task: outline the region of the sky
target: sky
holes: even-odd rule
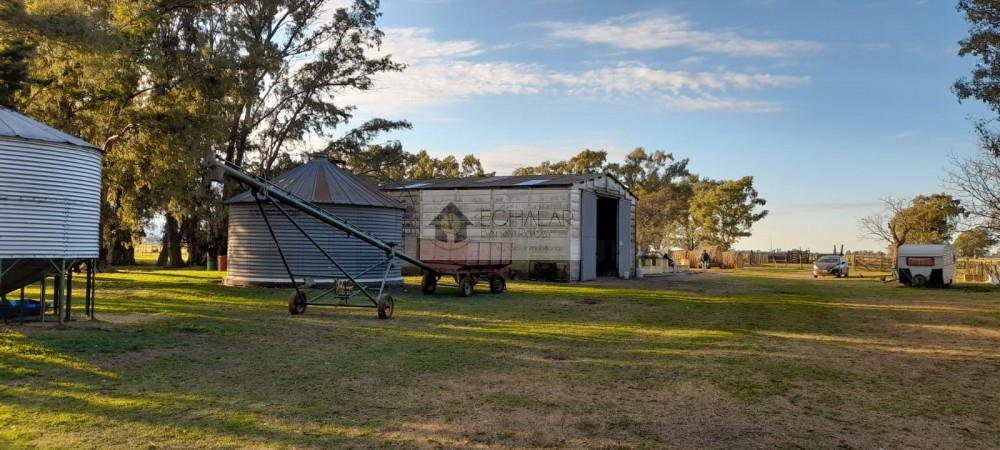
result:
[[[737,179],[750,174],[769,214],[734,246],[738,249],[808,249],[821,252],[841,244],[847,250],[884,249],[884,243],[860,238],[859,219],[882,210],[882,197],[906,198],[945,191],[943,179],[951,156],[971,156],[978,150],[968,117],[988,117],[988,109],[975,101],[958,102],[950,86],[972,70],[975,60],[957,57],[958,41],[968,35],[968,25],[950,0],[679,0],[675,1],[537,0],[393,0],[382,2],[379,25],[385,33],[382,50],[408,66],[404,72],[378,76],[374,90],[345,97],[342,101],[357,106],[355,123],[373,117],[410,120],[414,128],[385,136],[400,141],[411,154],[425,149],[434,157],[476,155],[486,171],[508,176],[515,168],[568,159],[585,149],[608,151],[608,162],[621,162],[634,147],[671,152],[677,159],[689,158],[691,172],[714,179]]]

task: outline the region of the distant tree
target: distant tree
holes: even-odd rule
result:
[[[968,258],[978,258],[987,255],[990,248],[997,244],[997,240],[985,229],[981,227],[977,227],[960,233],[953,243],[956,251],[960,256]]]
[[[538,166],[517,168],[511,173],[514,175],[533,175],[556,174],[569,174],[600,173],[604,172],[607,155],[607,152],[603,150],[595,151],[586,149],[568,160],[560,161],[553,163],[549,161],[544,161]]]
[[[460,166],[457,159],[454,156],[450,155],[440,159],[430,156],[426,150],[422,150],[413,157],[413,164],[407,171],[407,178],[416,180],[423,179],[448,178],[456,178],[460,176]]]
[[[625,162],[621,164],[614,163],[606,165],[605,170],[615,176],[635,193],[639,191],[654,192],[664,188],[668,188],[670,183],[690,175],[688,169],[689,159],[675,160],[673,154],[658,150],[649,153],[642,147],[638,147],[625,156]]]
[[[607,171],[613,174],[624,184],[630,188],[638,200],[636,215],[637,233],[638,242],[642,245],[651,245],[655,247],[672,246],[687,248],[692,244],[688,231],[690,220],[689,204],[693,196],[693,186],[698,180],[698,176],[692,176],[687,169],[688,159],[675,161],[673,155],[659,150],[648,154],[642,147],[638,147],[627,155],[624,164],[608,164]]]
[[[948,241],[957,228],[959,220],[966,214],[959,201],[946,194],[934,194],[929,196],[920,195],[909,201],[903,199],[887,197],[882,199],[883,205],[882,210],[859,220],[859,226],[863,238],[881,240],[887,244],[893,256],[900,245],[911,243],[941,243]]]
[[[496,172],[488,173],[485,172],[479,159],[472,154],[464,156],[461,163],[461,165],[459,177],[477,177],[494,176]]]
[[[720,245],[724,248],[731,248],[740,238],[749,236],[752,225],[767,216],[768,210],[757,210],[766,204],[766,200],[762,199],[754,188],[752,176],[746,176],[739,180],[702,183],[695,187],[694,196],[689,207],[695,238],[703,244]]]
[[[908,242],[918,244],[940,244],[951,240],[953,235],[957,231],[960,220],[966,216],[966,210],[961,206],[961,201],[949,195],[943,194],[919,195],[912,200],[910,207],[906,209],[901,217],[893,218],[896,220],[908,223],[911,227]]]

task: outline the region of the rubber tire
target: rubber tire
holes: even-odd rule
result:
[[[497,276],[490,279],[489,287],[491,293],[495,294],[499,294],[503,293],[506,289],[506,285],[505,280],[502,276]]]
[[[845,270],[843,276],[846,278],[850,277],[849,276],[849,270]]]
[[[377,304],[377,308],[378,314],[379,319],[388,319],[392,317],[394,310],[394,301],[392,297],[388,294],[383,294],[378,300]]]
[[[474,289],[475,281],[472,277],[467,275],[461,276],[459,281],[460,295],[462,297],[468,297],[472,295]]]
[[[305,293],[301,292],[292,292],[291,296],[290,294],[288,305],[290,314],[295,315],[299,315],[304,313],[307,306],[307,302]]]
[[[431,295],[435,292],[437,284],[437,275],[432,272],[428,272],[423,275],[422,284],[422,293],[426,295]]]
[[[925,276],[921,274],[917,274],[912,277],[913,282],[912,283],[913,286],[920,287],[924,286],[926,284],[927,280]]]
[[[818,275],[814,275],[816,274],[812,275],[815,277],[813,278],[818,278]]]

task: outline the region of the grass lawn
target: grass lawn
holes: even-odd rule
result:
[[[959,284],[950,289],[915,289],[864,278],[814,280],[805,270],[762,269],[575,284],[511,281],[504,295],[492,295],[481,285],[471,298],[460,298],[455,287],[440,286],[435,296],[421,296],[417,278],[408,279],[406,292],[396,292],[396,316],[378,321],[374,309],[309,307],[303,316],[288,315],[288,289],[244,289],[221,287],[219,272],[138,267],[98,276],[97,321],[78,320],[61,327],[53,323],[0,326],[0,448],[405,448],[462,447],[507,448],[1000,448],[1000,295],[992,287]]]

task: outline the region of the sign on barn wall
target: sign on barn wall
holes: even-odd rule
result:
[[[513,242],[513,260],[568,260],[570,256],[572,230],[577,219],[571,206],[570,189],[498,189],[494,190],[456,190],[448,191],[428,190],[421,193],[419,204],[419,217],[407,217],[420,222],[407,227],[408,234],[417,230],[421,238],[449,242],[474,241]]]

